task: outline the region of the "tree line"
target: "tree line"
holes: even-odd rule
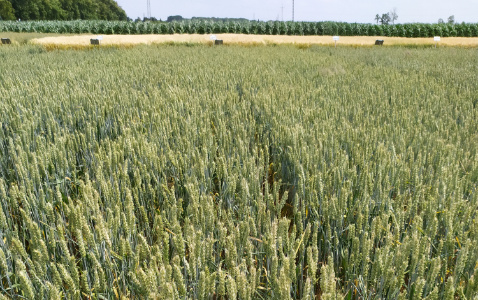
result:
[[[249,21],[248,19],[244,18],[226,18],[206,17],[193,17],[190,19],[184,18],[180,15],[176,15],[174,16],[169,16],[166,21],[167,22],[174,22],[174,21],[178,22],[190,20],[195,21],[203,21],[222,22],[242,22]]]
[[[80,19],[87,20],[127,20],[127,16],[124,10],[113,0],[0,0],[0,20],[76,20]]]

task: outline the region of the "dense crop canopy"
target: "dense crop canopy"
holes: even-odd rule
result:
[[[422,299],[471,299],[478,296],[478,190],[478,58],[475,51],[463,49],[348,49],[277,47],[144,46],[125,50],[113,48],[85,51],[44,52],[41,48],[28,46],[0,48],[0,298],[22,296],[29,299],[91,298],[232,299],[335,299]]]
[[[0,31],[55,33],[65,33],[122,34],[178,34],[185,33],[189,34],[232,33],[270,35],[330,35],[353,36],[377,36],[404,37],[431,37],[435,36],[452,37],[478,37],[478,24],[465,23],[455,24],[407,24],[383,25],[331,22],[287,22],[271,21],[267,22],[257,21],[230,22],[199,20],[190,20],[178,22],[140,22],[118,21],[78,21],[29,21],[25,22],[7,21],[0,21]]]

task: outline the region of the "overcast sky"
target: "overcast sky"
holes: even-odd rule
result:
[[[478,0],[369,0],[365,1],[355,0],[295,0],[295,21],[339,21],[369,23],[375,23],[374,18],[377,13],[381,14],[396,8],[399,17],[397,23],[419,22],[426,23],[436,23],[439,18],[447,19],[450,15],[454,15],[457,22],[469,22],[478,23]],[[150,0],[152,16],[163,20],[172,15],[180,15],[186,18],[197,17],[228,17],[267,20],[292,20],[292,0],[244,0],[240,1],[226,0],[161,0]],[[146,16],[147,8],[147,0],[117,0],[118,4],[124,9],[129,17],[133,19]]]

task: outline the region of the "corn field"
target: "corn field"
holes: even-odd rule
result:
[[[0,32],[8,32],[68,33],[77,34],[85,33],[102,34],[194,34],[226,33],[272,35],[326,35],[359,36],[418,37],[431,37],[435,36],[450,37],[478,37],[478,23],[442,24],[423,24],[419,23],[386,25],[334,22],[300,22],[258,21],[230,22],[198,20],[166,23],[167,22],[139,22],[117,21],[83,21],[76,21],[0,21]]]
[[[342,48],[312,47],[302,49],[293,46],[215,47],[197,45],[154,45],[125,49],[113,48],[48,52],[39,46],[0,46],[0,299],[448,299],[478,299],[478,55],[471,49]]]

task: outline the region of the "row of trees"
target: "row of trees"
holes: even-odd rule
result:
[[[389,25],[390,23],[394,24],[394,23],[398,18],[398,16],[396,8],[393,8],[390,12],[382,14],[383,15],[377,14],[376,13],[375,20],[376,22],[381,24],[384,25]]]
[[[453,24],[455,23],[455,19],[454,15],[452,15],[448,17],[447,22],[449,24]],[[441,17],[438,21],[439,24],[444,24],[445,22]]]
[[[127,20],[127,16],[124,10],[113,0],[0,0],[0,20],[74,20],[79,19],[94,20]]]
[[[375,18],[373,19],[375,20],[377,24],[386,25],[390,25],[390,24],[394,25],[394,23],[398,18],[398,16],[396,8],[395,8],[390,11],[390,12],[382,14],[376,14]],[[455,19],[454,15],[452,15],[448,17],[447,22],[449,24],[455,24]],[[438,21],[438,24],[444,24],[445,22],[441,17]]]
[[[196,21],[202,21],[223,22],[242,22],[249,21],[248,19],[242,18],[226,18],[206,17],[193,17],[189,20]],[[167,22],[177,22],[186,21],[190,19],[184,18],[180,15],[176,15],[174,16],[169,16],[166,21]]]

